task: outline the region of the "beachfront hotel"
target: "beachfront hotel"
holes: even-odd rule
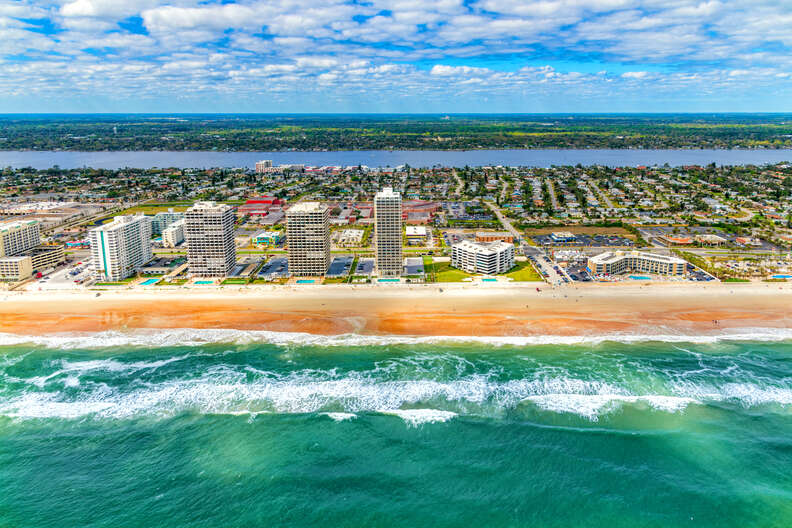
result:
[[[89,239],[91,247],[91,254],[94,267],[103,280],[114,281],[122,280],[135,274],[142,266],[153,258],[151,243],[151,218],[141,214],[133,216],[118,216],[108,223],[89,230]]]
[[[226,277],[236,263],[236,250],[234,240],[235,215],[232,207],[210,201],[196,203],[186,211],[184,221],[184,239],[187,245],[187,253],[190,277]]]
[[[287,226],[288,258],[288,270],[292,276],[320,276],[325,274],[330,264],[330,212],[328,208],[318,202],[303,202],[293,206],[286,212]]]
[[[614,275],[633,272],[640,272],[658,275],[681,276],[685,274],[687,262],[680,258],[636,251],[611,251],[588,258],[588,268],[593,275]]]
[[[16,221],[4,223],[0,223],[0,257],[12,256],[17,255],[28,249],[38,246],[41,242],[39,222],[35,220],[29,220],[25,221]]]
[[[452,246],[451,266],[469,273],[476,273],[493,275],[505,272],[515,266],[515,252],[514,245],[509,243],[500,241],[485,243],[474,242],[465,240]]]
[[[381,277],[392,277],[401,275],[402,269],[402,210],[401,195],[388,186],[375,195],[374,202],[376,249],[376,266]]]

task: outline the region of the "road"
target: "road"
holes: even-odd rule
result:
[[[485,203],[495,215],[505,230],[512,234],[515,238],[515,240],[521,240],[522,238],[519,231],[515,228],[510,221],[500,210],[497,205],[491,202],[485,202]]]
[[[463,183],[461,179],[459,177],[456,170],[452,170],[452,174],[454,178],[455,178],[457,182],[457,186],[454,192],[455,196],[460,197],[462,193]]]
[[[546,179],[545,181],[550,197],[553,210],[560,210],[555,190],[554,185],[551,179]]]
[[[613,202],[610,199],[593,181],[589,181],[588,183],[591,187],[596,193],[608,209],[615,209]]]

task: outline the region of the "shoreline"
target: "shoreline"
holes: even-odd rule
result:
[[[724,330],[746,328],[792,329],[792,283],[688,285],[671,283],[646,285],[602,284],[551,289],[546,285],[537,293],[536,286],[480,287],[449,285],[349,287],[269,286],[238,288],[155,290],[0,292],[0,333],[35,335],[147,329],[213,329],[293,332],[328,336],[351,334],[370,336],[464,337],[597,336],[617,334],[655,335],[716,335]]]

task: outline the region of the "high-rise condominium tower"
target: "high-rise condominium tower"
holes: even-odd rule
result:
[[[103,280],[116,281],[132,276],[153,257],[151,244],[152,224],[150,217],[142,215],[118,216],[111,222],[89,230],[89,238],[93,264]]]
[[[394,192],[392,188],[387,187],[375,195],[374,203],[375,215],[376,257],[376,264],[380,277],[397,277],[401,275],[402,269],[402,233],[401,226],[402,218],[401,197],[399,193]]]
[[[286,212],[287,226],[288,261],[289,272],[294,276],[320,276],[325,274],[330,264],[330,250],[329,209],[317,202],[307,202],[294,205]]]
[[[184,238],[187,245],[188,264],[191,276],[198,277],[226,277],[236,263],[236,252],[234,240],[234,228],[235,218],[233,210],[230,206],[213,202],[198,202],[186,211],[184,221]]]

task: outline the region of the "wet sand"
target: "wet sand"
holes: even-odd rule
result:
[[[299,287],[229,288],[210,290],[130,290],[95,292],[44,292],[0,293],[0,332],[28,335],[150,328],[212,328],[298,332],[328,335],[351,333],[383,335],[464,336],[595,335],[617,333],[654,334],[706,334],[732,328],[792,328],[792,284],[767,283],[763,284],[715,284],[591,285],[553,289],[545,286],[538,293],[535,286],[483,287],[449,285],[406,287]]]

